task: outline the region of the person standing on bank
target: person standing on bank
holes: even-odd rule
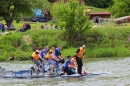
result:
[[[81,45],[83,46],[79,48],[76,53],[76,60],[78,67],[77,68],[77,72],[78,74],[82,74],[82,68],[83,64],[82,60],[84,57],[86,45]]]

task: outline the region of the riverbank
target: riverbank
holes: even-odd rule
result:
[[[57,47],[57,45],[62,45],[63,47],[63,49],[61,51],[62,54],[65,58],[67,55],[71,55],[73,56],[78,48],[84,44],[87,46],[85,56],[86,58],[105,57],[125,57],[130,56],[130,30],[129,26],[116,26],[109,24],[104,25],[101,27],[93,28],[88,30],[85,35],[85,40],[79,39],[79,41],[77,41],[78,45],[70,45],[70,43],[64,39],[63,38],[64,30],[48,29],[42,29],[39,27],[42,23],[29,23],[34,27],[31,29],[25,32],[22,32],[10,31],[8,35],[4,35],[0,36],[0,61],[6,61],[9,57],[13,57],[16,60],[29,60],[31,55],[36,48],[36,47],[40,47],[42,48],[47,45],[48,45],[50,49],[53,45],[53,47]],[[37,28],[33,28],[37,25],[39,26]],[[21,24],[22,26],[22,23]],[[83,42],[80,42],[81,41]]]

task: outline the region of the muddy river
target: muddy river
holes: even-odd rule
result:
[[[95,76],[83,78],[59,78],[61,77],[53,78],[42,78],[24,79],[20,79],[4,78],[0,78],[0,86],[130,86],[130,57],[122,58],[114,58],[110,57],[112,58],[87,58],[85,62],[83,70],[87,67],[88,72],[91,73],[108,72],[108,74],[100,76]],[[0,66],[4,67],[7,70],[26,70],[32,66],[34,64],[29,61],[10,61],[8,62],[0,62]]]

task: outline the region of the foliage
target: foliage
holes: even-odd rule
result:
[[[60,27],[65,29],[65,31],[63,35],[64,35],[63,39],[68,41],[68,42],[72,43],[72,44],[80,39],[86,31],[87,30],[91,28],[91,24],[89,20],[89,16],[86,16],[86,6],[82,3],[80,3],[76,0],[69,0],[69,1],[65,3],[66,2],[61,2],[53,4],[52,9],[51,7],[51,12],[53,16],[57,19],[57,22]]]
[[[8,55],[7,57],[8,53],[6,52],[2,52],[0,49],[0,61],[6,61],[8,59]]]
[[[1,18],[0,16],[0,21],[3,20],[2,16]]]
[[[28,51],[24,52],[26,51],[21,51],[21,49],[17,49],[14,53],[13,51],[14,55],[14,59],[17,60],[29,60],[32,53],[30,52],[32,51]]]
[[[56,19],[57,17],[57,20],[58,24],[66,29],[66,31],[70,32],[70,33],[74,32],[78,32],[81,33],[85,31],[85,29],[89,29],[90,27],[89,28],[90,24],[89,26],[90,23],[88,19],[88,16],[86,16],[84,11],[86,8],[84,4],[78,4],[80,3],[76,0],[69,0],[69,1],[65,3],[63,2],[53,4],[51,11],[51,12]]]
[[[110,7],[108,6],[112,4],[112,0],[84,0],[87,4],[88,6],[92,6],[100,8],[105,8]]]
[[[44,6],[47,6],[49,2],[46,0],[32,0],[34,1],[30,0],[7,0],[9,1],[5,0],[2,0],[0,3],[0,16],[2,16],[5,21],[6,22],[8,27],[10,27],[11,24],[15,18],[18,19],[18,17],[32,15],[33,11],[33,9],[40,8]]]
[[[33,48],[38,47],[42,47],[42,48],[47,45],[49,45],[51,47],[52,46],[57,47],[58,44],[60,44],[64,47],[66,47],[67,46],[66,41],[64,41],[60,40],[61,32],[62,31],[52,30],[53,31],[49,30],[43,30],[41,29],[39,30],[36,29],[32,31],[29,31],[25,34],[30,34],[30,36],[33,41],[32,43],[33,47]],[[40,33],[40,37],[39,35]]]
[[[130,56],[129,51],[130,53],[130,50],[127,48],[123,46],[119,46],[121,47],[117,46],[114,48],[110,48],[110,47],[106,49],[105,47],[103,48],[99,47],[101,48],[95,48],[91,50],[90,49],[86,50],[88,51],[87,56],[88,57],[125,57]]]
[[[79,44],[77,45],[71,45],[70,42],[67,41],[63,39],[64,30],[60,30],[48,29],[49,30],[44,29],[40,29],[40,27],[39,26],[36,26],[41,24],[42,23],[29,23],[31,24],[33,28],[27,31],[22,33],[20,32],[16,32],[10,31],[10,34],[0,36],[0,45],[1,43],[0,50],[0,61],[4,61],[8,59],[10,57],[14,57],[15,60],[29,60],[31,55],[37,47],[41,47],[42,48],[47,45],[49,46],[49,48],[53,47],[57,47],[59,44],[63,46],[63,50],[61,50],[62,55],[65,57],[68,55],[72,55],[71,56],[75,55],[75,54],[77,50],[81,45],[81,44],[85,44],[87,46],[86,50],[85,57],[121,57],[130,56],[130,28],[126,26],[119,27],[117,26],[109,25],[105,25],[101,27],[97,28],[92,28],[86,31],[83,38],[79,39],[79,41],[75,41]],[[78,38],[74,38],[75,40]],[[36,27],[34,28],[35,25]]]
[[[129,0],[113,0],[113,4],[109,7],[110,12],[117,18],[118,17],[126,16],[130,15],[130,11],[129,7],[130,9],[130,4]]]
[[[66,48],[62,50],[61,51],[63,56],[65,57],[69,56],[67,55],[74,56],[75,55],[77,50],[79,47],[75,48],[73,47],[70,47]],[[70,51],[71,51],[71,52],[70,53]]]

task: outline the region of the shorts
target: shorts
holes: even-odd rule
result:
[[[56,61],[52,60],[50,60],[48,59],[47,61],[49,64],[56,65]]]
[[[37,65],[35,66],[40,66],[40,62],[34,59],[33,61],[35,62],[33,63]]]
[[[63,59],[58,62],[64,64],[64,59]]]

